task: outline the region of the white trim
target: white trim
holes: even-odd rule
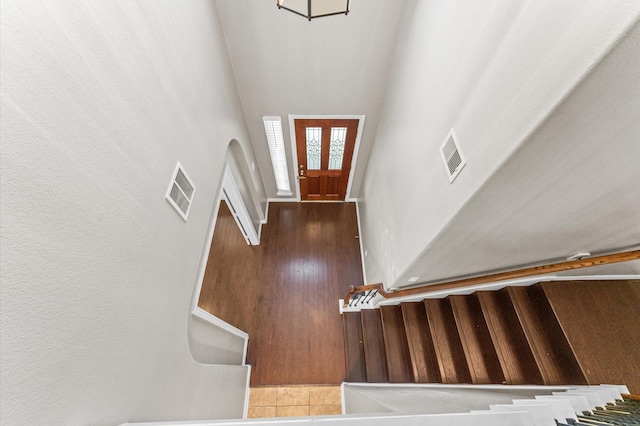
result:
[[[267,224],[268,220],[269,204],[269,200],[267,200],[266,205],[266,210],[263,214],[264,218],[260,220],[258,232],[258,239],[260,242],[261,238],[262,230],[263,225]]]
[[[193,315],[214,325],[220,328],[233,334],[243,338],[248,339],[249,338],[249,334],[237,328],[215,316],[199,307],[196,306],[192,311],[192,315]],[[245,363],[243,360],[243,366]]]
[[[196,188],[191,178],[187,174],[184,168],[179,161],[178,161],[175,169],[173,173],[171,181],[167,191],[165,195],[165,199],[172,205],[177,212],[183,219],[186,222],[190,211],[195,193]],[[174,185],[175,185],[183,196],[188,200],[188,204],[187,211],[183,212],[182,210],[173,199],[171,196],[171,192]],[[183,174],[189,184],[192,188],[191,198],[184,193],[184,191],[178,183],[177,184],[176,178],[179,171]]]
[[[333,415],[298,417],[259,418],[245,419],[176,421],[160,422],[123,423],[119,426],[179,426],[183,425],[198,426],[227,426],[250,425],[290,425],[295,426],[311,424],[319,422],[333,424],[345,425],[371,423],[373,418],[376,424],[383,424],[402,425],[406,424],[417,425],[428,425],[433,423],[429,419],[447,419],[447,424],[455,425],[461,422],[456,419],[468,417],[475,420],[485,418],[483,422],[478,424],[486,425],[491,424],[498,424],[502,425],[513,424],[513,419],[519,419],[523,421],[516,424],[534,425],[531,423],[522,423],[529,418],[529,411],[522,411],[498,412],[481,412],[432,414],[400,413],[375,413],[363,415]],[[496,423],[495,419],[502,419]],[[440,421],[436,424],[444,424]]]
[[[352,157],[352,161],[350,171],[345,198],[345,200],[352,200],[352,194],[351,194],[356,167],[359,154],[360,144],[364,126],[365,120],[365,115],[361,115],[359,119],[358,127],[354,149]]]
[[[298,202],[301,200],[298,198],[268,198],[268,202]]]
[[[244,343],[242,359],[242,366],[246,366],[246,361],[248,349],[248,343],[249,335],[245,332],[217,317],[197,306],[191,310],[191,315],[225,331],[243,339]]]
[[[292,195],[291,190],[291,185],[287,161],[282,120],[280,116],[263,116],[262,118],[273,171],[276,184],[277,194],[287,196]]]
[[[191,308],[192,312],[196,308],[202,288],[204,277],[209,256],[214,233],[218,215],[223,185],[221,178],[218,190],[218,197],[213,209],[207,236],[206,242],[200,264],[199,272],[198,273],[196,289]]]
[[[517,385],[495,384],[455,384],[433,383],[378,383],[356,382],[343,382],[341,386],[362,387],[381,387],[404,388],[446,388],[473,389],[491,389],[536,390],[562,389],[569,390],[591,387],[589,385]]]
[[[225,331],[244,339],[244,343],[242,365],[246,365],[246,360],[248,348],[248,342],[249,334],[235,327],[221,319],[200,308],[198,302],[202,288],[204,278],[216,224],[219,211],[220,201],[226,198],[224,190],[231,181],[235,186],[235,180],[233,180],[229,166],[225,164],[222,177],[219,184],[217,201],[214,206],[211,218],[205,245],[199,268],[195,292],[191,306],[191,315],[199,318]],[[243,202],[241,202],[242,207],[246,210]],[[236,185],[234,190],[239,193]],[[253,229],[253,225],[249,228]]]
[[[361,223],[360,216],[359,202],[356,198],[355,204],[356,208],[357,222],[359,239],[360,249],[360,254],[362,267],[363,279],[363,283],[366,284],[368,283],[366,272],[365,261],[364,249],[363,236],[360,223]]]
[[[244,343],[242,361],[242,366],[247,365],[246,361],[248,349],[248,344],[249,334],[239,329],[217,317],[197,306],[191,311],[192,315],[204,321],[225,331],[243,339],[244,339]]]
[[[412,301],[418,301],[427,298],[433,299],[444,298],[450,295],[467,295],[482,290],[486,291],[488,290],[495,291],[510,286],[529,286],[539,282],[554,281],[570,281],[593,280],[631,280],[640,279],[640,275],[602,275],[570,276],[542,275],[515,279],[499,281],[468,286],[464,287],[431,292],[427,289],[425,293],[421,293],[409,296],[389,299],[382,298],[371,308],[377,308],[384,305],[397,305],[403,302]]]
[[[290,139],[292,158],[292,168],[295,172],[295,181],[292,187],[294,189],[295,201],[301,201],[300,185],[300,181],[298,178],[298,160],[296,140],[295,131],[295,118],[302,118],[307,116],[301,116],[289,114],[288,116]]]
[[[250,364],[246,364],[246,362],[244,363],[248,370],[247,372],[247,376],[245,388],[245,397],[243,413],[243,419],[247,419],[248,417],[249,406],[250,394],[250,386],[251,368],[252,368]]]
[[[356,167],[365,119],[366,115],[302,115],[288,114],[289,123],[290,139],[293,165],[297,166],[292,169],[297,172],[298,159],[295,132],[295,119],[343,119],[347,120],[354,119],[358,119],[358,127],[353,154],[351,161],[351,165],[347,187],[345,195],[345,201],[351,200],[351,189]],[[295,182],[292,186],[295,190],[296,201],[301,201],[300,182],[296,174]]]
[[[260,240],[247,209],[239,190],[238,186],[228,165],[224,166],[222,191],[220,195],[220,199],[224,199],[229,205],[235,220],[249,245],[259,245]]]

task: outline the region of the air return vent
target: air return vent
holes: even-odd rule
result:
[[[441,153],[450,182],[454,180],[466,164],[459,147],[456,136],[453,129],[451,129],[440,149]]]
[[[192,203],[195,187],[190,180],[179,162],[178,162],[167,193],[166,198],[182,217],[186,221]]]

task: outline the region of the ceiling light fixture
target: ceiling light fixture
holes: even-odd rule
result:
[[[349,6],[350,0],[277,0],[277,7],[280,9],[284,9],[306,18],[310,21],[315,18],[343,14],[347,15],[349,12]]]

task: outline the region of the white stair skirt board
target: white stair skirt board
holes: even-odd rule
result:
[[[449,426],[453,425],[460,426],[535,426],[528,412],[483,412],[481,413],[445,414],[431,415],[418,415],[370,416],[366,417],[358,416],[328,416],[288,418],[284,417],[273,419],[251,419],[175,422],[131,423],[125,423],[120,426],[177,426],[181,425],[200,426],[224,426],[253,425],[285,425],[290,426],[307,425],[318,422],[349,426]]]
[[[618,399],[621,399],[621,394],[630,394],[630,393],[626,385],[603,384],[602,384],[601,385],[597,385],[589,386],[590,387],[597,387],[612,388],[616,390]]]
[[[488,426],[556,426],[556,419],[563,422],[569,418],[576,419],[575,413],[590,411],[606,402],[614,402],[620,393],[629,393],[625,386],[609,385],[599,386],[566,386],[564,391],[546,395],[537,396],[533,399],[514,399],[512,404],[491,404],[488,410],[481,410],[464,413],[432,414],[352,414],[348,415],[266,419],[213,420],[207,421],[132,423],[126,423],[122,425],[155,426],[190,425],[206,426],[279,424],[292,426],[320,422],[340,425],[369,426]],[[415,387],[456,388],[475,387],[479,389],[497,387],[512,387],[501,385],[419,385]],[[556,386],[511,386],[515,388],[534,388],[542,391],[559,388]],[[354,384],[343,383],[343,399],[345,386]],[[357,384],[362,387],[371,385]]]
[[[602,384],[603,385],[595,386],[589,386],[589,388],[603,388],[608,390],[615,399],[622,399],[622,395],[620,394],[628,394],[630,393],[627,387],[625,386],[614,385]]]
[[[587,390],[572,390],[567,390],[567,393],[577,395],[581,395],[585,396],[588,402],[591,407],[601,406],[601,407],[605,405],[605,401],[602,397],[602,395],[598,392]]]
[[[527,404],[529,405],[522,404],[517,406],[513,405],[500,404],[496,405],[491,405],[489,410],[498,412],[521,411],[525,411],[530,414],[535,426],[556,426],[555,420],[549,405]]]
[[[640,275],[586,275],[566,276],[560,275],[548,274],[514,279],[477,284],[461,287],[428,292],[416,294],[408,296],[393,298],[376,297],[375,301],[372,305],[376,308],[386,305],[397,305],[404,302],[410,302],[421,301],[426,298],[436,298],[440,299],[452,295],[469,295],[478,291],[496,291],[506,287],[515,286],[530,286],[540,282],[557,281],[577,281],[600,280],[625,280],[640,279]]]
[[[584,395],[570,394],[563,392],[553,392],[552,396],[556,396],[560,398],[564,398],[568,399],[571,403],[576,413],[582,413],[582,411],[587,411],[592,408],[587,399]]]
[[[595,386],[588,386],[590,387],[580,389],[587,391],[594,391],[598,393],[602,398],[605,403],[608,402],[614,403],[616,399],[622,399],[618,392],[614,389],[609,387]]]
[[[367,302],[364,303],[360,302],[356,303],[352,306],[344,307],[344,299],[339,299],[339,310],[340,314],[347,312],[358,312],[364,309],[375,309],[386,299],[378,293],[373,297],[367,298]],[[355,299],[351,299],[352,301]]]
[[[570,418],[577,420],[575,413],[571,404],[568,400],[551,397],[546,399],[514,399],[513,402],[514,406],[527,405],[547,405],[550,407],[552,414],[555,419],[562,420]]]
[[[535,396],[535,400],[543,403],[549,403],[552,408],[552,411],[556,419],[566,419],[571,418],[577,421],[576,411],[573,406],[570,400],[561,396],[549,395],[543,395],[539,396]]]

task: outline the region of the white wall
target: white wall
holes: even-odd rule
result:
[[[191,315],[188,326],[188,336],[190,349],[194,359],[199,363],[221,365],[243,365],[245,362],[246,336],[240,336],[197,315]],[[214,317],[216,322],[222,320]]]
[[[254,229],[257,235],[261,222],[266,221],[267,207],[267,197],[261,176],[256,164],[255,157],[251,156],[251,160],[246,156],[242,147],[237,141],[231,141],[224,161],[229,165],[230,169],[238,188],[237,188],[249,215]]]
[[[485,410],[492,404],[512,404],[513,399],[533,398],[537,395],[550,395],[554,391],[564,391],[563,387],[523,386],[496,385],[480,386],[474,385],[408,384],[404,386],[400,384],[387,385],[383,384],[351,384],[347,383],[343,386],[345,414],[390,413],[421,414],[467,413],[473,410]]]
[[[638,18],[640,6],[636,1],[575,1],[481,2],[459,0],[416,2],[408,6],[402,25],[405,31],[401,34],[360,199],[361,224],[368,281],[396,287],[406,285],[409,277],[419,275],[422,282],[544,260],[531,253],[511,257],[505,265],[502,253],[517,254],[513,244],[543,247],[536,238],[536,231],[544,231],[544,224],[537,228],[529,228],[526,220],[516,221],[522,234],[501,235],[501,221],[491,222],[481,235],[472,235],[477,226],[483,225],[482,219],[474,219],[474,210],[470,208],[462,226],[452,226],[453,219],[466,208],[473,195],[486,186],[488,179],[526,142],[541,123],[604,56]],[[449,183],[439,153],[439,147],[451,128],[455,130],[468,164],[453,184]],[[517,202],[524,191],[513,185],[506,194],[497,185],[487,197],[491,208],[505,216],[518,214],[523,204]],[[628,129],[625,138],[635,133],[628,125],[628,118],[636,117],[636,110],[623,116],[618,128]],[[569,247],[556,237],[553,247]],[[517,200],[502,211],[502,201]],[[624,139],[623,146],[633,146],[633,139]],[[625,176],[631,174],[625,161]],[[490,238],[497,235],[501,236],[496,242]],[[617,117],[610,117],[615,126]]]
[[[455,272],[458,276],[528,264],[560,261],[577,252],[606,253],[611,251],[637,248],[640,240],[640,104],[640,25],[635,25],[632,31],[626,35],[535,131],[463,206],[400,277],[398,282],[406,282],[410,276],[427,277],[432,280],[445,279]],[[634,272],[627,264],[609,264],[610,273],[640,273],[637,264]],[[580,274],[593,274],[588,270],[581,270]]]
[[[188,349],[187,320],[228,144],[234,138],[251,150],[214,3],[206,0],[74,1],[69,0],[2,2],[1,17],[2,88],[1,111],[1,340],[1,417],[4,424],[108,424],[137,421],[242,417],[247,370],[246,366],[213,366],[196,363]],[[164,198],[176,161],[181,162],[197,187],[189,219],[186,224]]]

